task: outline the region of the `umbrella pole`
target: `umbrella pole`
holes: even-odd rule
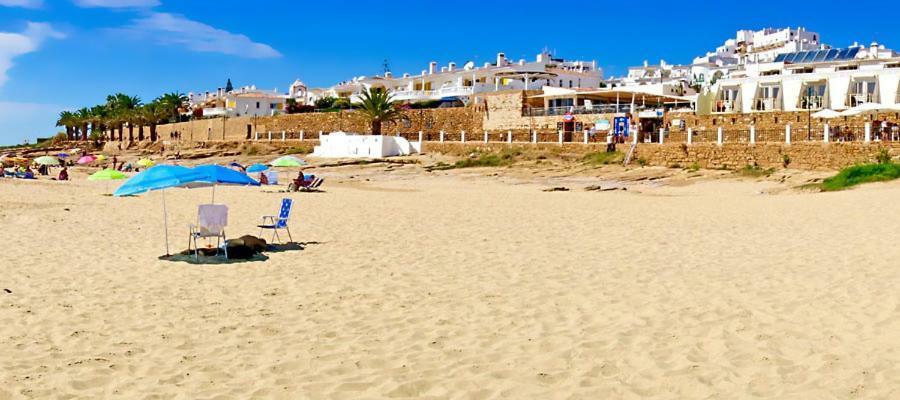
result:
[[[167,214],[165,196],[165,190],[162,190],[162,199],[164,215],[164,226],[165,238],[166,244],[165,242],[166,250],[166,256],[170,255],[168,243],[168,237],[167,218]]]
[[[215,194],[216,186],[214,183],[212,186],[212,199],[211,204],[215,204]]]

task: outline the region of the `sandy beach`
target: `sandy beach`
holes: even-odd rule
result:
[[[197,265],[159,260],[164,251],[160,192],[128,198],[103,197],[104,183],[84,181],[85,173],[75,170],[71,183],[0,181],[0,226],[5,237],[0,296],[0,399],[37,398],[219,399],[234,398],[337,399],[415,398],[420,399],[807,399],[900,398],[900,273],[897,269],[900,183],[875,184],[837,193],[803,193],[773,179],[640,180],[627,183],[628,190],[594,192],[581,189],[603,177],[542,178],[530,172],[497,175],[489,168],[427,173],[415,166],[370,165],[323,169],[326,193],[275,194],[274,189],[221,187],[215,199],[230,206],[228,235],[256,234],[260,215],[275,214],[284,195],[296,199],[291,231],[304,250],[268,254],[269,260],[225,265]],[[171,189],[166,192],[172,248],[183,250],[199,204],[209,200],[209,189]],[[547,186],[567,186],[570,192],[543,192]]]

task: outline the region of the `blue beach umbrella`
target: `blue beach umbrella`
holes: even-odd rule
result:
[[[209,185],[213,185],[212,200],[213,204],[215,200],[215,185],[261,186],[259,182],[242,173],[236,171],[219,165],[201,165],[193,168],[192,170],[201,174],[203,177],[195,182],[189,183],[185,186],[192,187]]]
[[[163,165],[158,165],[147,169],[135,175],[120,186],[113,194],[117,197],[133,195],[155,190],[162,190],[162,197],[164,217],[164,227],[166,243],[166,255],[169,255],[167,217],[167,213],[165,200],[164,189],[186,185],[192,182],[196,182],[204,178],[203,174],[181,166]]]
[[[247,168],[247,172],[253,173],[260,172],[264,171],[269,169],[269,167],[263,164],[257,164],[259,163],[251,165]]]

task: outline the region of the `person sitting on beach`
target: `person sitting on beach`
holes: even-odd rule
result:
[[[268,185],[269,183],[268,178],[264,172],[261,172],[258,180],[261,185]]]
[[[27,167],[24,172],[24,179],[36,179],[34,173],[34,171],[29,167]]]
[[[69,179],[68,170],[67,172],[67,167],[63,167],[61,171],[59,172],[57,180],[62,181],[68,181]]]

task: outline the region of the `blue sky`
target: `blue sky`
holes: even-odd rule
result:
[[[734,35],[735,30],[802,25],[821,34],[824,42],[838,47],[875,41],[900,49],[900,25],[876,18],[847,18],[850,13],[896,14],[900,8],[889,1],[858,0],[851,3],[818,1],[815,10],[801,10],[800,3],[696,1],[691,3],[649,0],[639,2],[571,1],[403,1],[278,1],[242,2],[223,0],[0,0],[0,145],[52,135],[58,111],[102,103],[108,93],[125,92],[149,101],[163,92],[216,90],[230,77],[236,86],[248,85],[284,91],[296,77],[313,86],[326,86],[353,76],[379,74],[385,58],[395,73],[422,71],[429,61],[487,62],[500,50],[512,58],[532,58],[545,46],[561,57],[597,60],[608,76],[623,74],[627,66],[649,62],[685,63]]]

